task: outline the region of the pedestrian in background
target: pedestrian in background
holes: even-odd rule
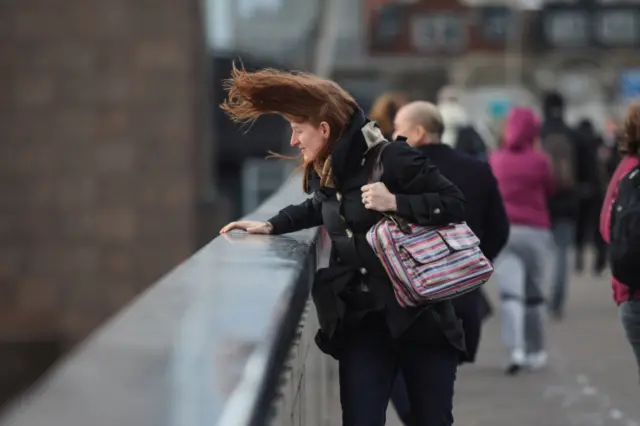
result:
[[[480,240],[483,253],[488,259],[493,261],[506,243],[509,233],[509,223],[498,185],[489,165],[485,162],[461,153],[441,141],[444,130],[443,119],[436,106],[427,102],[420,101],[410,103],[401,108],[394,121],[396,139],[405,138],[407,143],[421,152],[438,168],[441,173],[462,191],[467,201],[466,222]],[[465,335],[466,351],[460,362],[474,363],[480,340],[482,322],[487,313],[485,308],[486,302],[481,288],[452,300],[456,313],[462,319]],[[403,376],[401,372],[392,392],[392,401],[399,416],[406,426],[414,425],[411,416],[411,407]]]
[[[387,140],[391,141],[394,129],[393,124],[394,118],[399,109],[407,102],[403,94],[396,92],[386,92],[379,96],[374,103],[369,113],[369,118],[374,121],[376,121],[382,133]]]
[[[506,247],[497,259],[495,274],[499,285],[501,298],[503,338],[510,353],[510,359],[506,372],[515,375],[524,367],[535,369],[543,367],[547,361],[544,330],[544,284],[547,267],[550,259],[548,253],[552,247],[551,222],[548,207],[548,201],[555,187],[549,159],[539,148],[540,125],[532,110],[525,108],[514,108],[509,112],[506,122],[503,147],[490,155],[490,163],[499,186],[511,226],[510,234]]]
[[[604,240],[609,244],[611,239],[612,208],[619,195],[619,189],[622,179],[629,175],[639,164],[640,146],[640,104],[635,104],[628,109],[624,127],[624,131],[620,143],[621,160],[614,173],[608,187],[600,215],[600,231]],[[640,366],[640,291],[631,292],[628,285],[613,277],[611,280],[614,300],[619,307],[620,317],[628,341],[632,347],[639,368]],[[636,219],[635,225],[639,224]]]
[[[541,145],[550,159],[556,188],[555,194],[549,199],[549,208],[551,220],[551,228],[555,248],[549,309],[550,313],[557,319],[562,319],[566,304],[570,267],[569,250],[574,243],[579,210],[579,205],[582,195],[590,191],[595,168],[589,163],[588,147],[577,132],[566,124],[564,117],[565,109],[565,99],[558,93],[554,92],[546,95],[543,102],[544,121],[540,133]]]

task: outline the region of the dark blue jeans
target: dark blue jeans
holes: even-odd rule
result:
[[[406,385],[403,374],[399,372],[393,386],[391,396],[391,401],[400,419],[405,426],[413,426],[414,422],[411,415],[411,406],[407,392]]]
[[[625,332],[628,341],[632,347],[639,369],[640,367],[640,300],[631,300],[620,304],[620,316]]]
[[[406,389],[408,402],[415,408],[412,413],[412,426],[449,426],[453,424],[452,405],[454,386],[459,356],[453,348],[431,348],[418,343],[392,339],[383,320],[375,319],[349,333],[341,350],[339,361],[340,396],[343,413],[343,426],[381,426],[385,424],[387,408],[394,383],[400,371],[404,376],[406,382],[402,388]]]
[[[569,250],[575,239],[575,222],[570,220],[558,220],[552,226],[552,233],[555,245],[553,278],[551,291],[550,306],[551,312],[555,315],[561,316],[564,312],[567,296],[567,290],[569,278]]]
[[[468,353],[459,361],[471,363],[475,362],[475,359],[480,339],[482,322],[492,314],[492,307],[484,292],[480,289],[453,300],[456,312],[463,323],[465,334],[465,342]],[[406,388],[406,383],[403,375],[400,371],[392,387],[391,397],[391,401],[400,419],[405,426],[412,426],[414,423],[411,417],[411,406]]]

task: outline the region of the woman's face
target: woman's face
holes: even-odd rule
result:
[[[313,162],[322,148],[329,138],[330,131],[328,123],[322,121],[318,127],[317,127],[308,122],[300,123],[290,121],[292,132],[291,140],[290,142],[291,146],[299,149],[304,159],[305,163]]]

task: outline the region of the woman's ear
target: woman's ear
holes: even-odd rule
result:
[[[330,128],[329,124],[325,121],[322,121],[320,124],[320,130],[324,139],[327,140],[329,139],[330,135]]]

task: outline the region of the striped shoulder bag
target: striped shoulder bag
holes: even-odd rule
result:
[[[396,298],[401,306],[407,307],[433,303],[456,297],[469,292],[483,285],[493,273],[493,266],[480,249],[480,241],[466,223],[457,223],[444,226],[421,226],[406,222],[401,218],[391,214],[384,214],[383,218],[369,230],[366,237],[368,242],[384,267],[392,283]],[[376,161],[369,182],[379,182],[382,175],[382,152],[389,143],[379,145]]]

